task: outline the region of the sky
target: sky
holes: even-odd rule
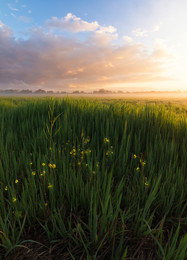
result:
[[[187,17],[186,13],[187,7],[187,0],[84,0],[9,0],[0,0],[0,89],[39,89],[59,91],[73,91],[77,90],[90,91],[101,89],[131,91],[171,91],[176,90],[187,91],[187,75],[186,71],[187,65]]]

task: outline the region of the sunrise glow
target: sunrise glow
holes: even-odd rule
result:
[[[91,91],[103,88],[115,90],[134,91],[151,91],[162,90],[171,91],[176,90],[187,91],[187,54],[186,50],[187,42],[187,35],[186,31],[187,23],[187,1],[181,0],[150,1],[146,0],[125,1],[119,0],[115,1],[94,1],[94,4],[86,1],[78,1],[72,0],[65,3],[61,1],[42,1],[12,0],[8,2],[4,0],[1,4],[0,11],[0,89],[36,89],[40,88],[46,90],[78,90]]]

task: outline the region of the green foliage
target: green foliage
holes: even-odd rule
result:
[[[29,240],[33,241],[32,232],[28,233],[29,227],[34,227],[34,231],[41,228],[49,242],[60,241],[69,241],[67,249],[72,259],[77,259],[82,253],[85,259],[125,259],[129,257],[138,258],[138,250],[145,241],[151,241],[155,259],[185,259],[187,255],[186,251],[187,239],[186,235],[187,219],[187,179],[186,175],[187,163],[186,149],[187,145],[187,107],[179,109],[172,105],[109,101],[78,99],[32,99],[0,98],[0,105],[0,247],[0,257],[10,253],[17,247],[24,247],[26,233]],[[73,248],[77,249],[77,255]],[[135,240],[140,241],[135,244]]]

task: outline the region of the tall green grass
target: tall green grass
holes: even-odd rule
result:
[[[187,156],[186,152],[187,142],[187,121],[186,116],[187,106],[182,111],[171,105],[121,102],[104,102],[96,100],[76,99],[31,99],[1,98],[0,103],[0,245],[1,258],[16,254],[20,250],[24,250],[28,244],[36,244],[43,243],[44,249],[62,242],[67,246],[61,254],[66,253],[70,259],[125,259],[130,257],[134,259],[185,259],[187,255],[187,237],[186,233],[187,223]],[[41,235],[40,239],[36,238]]]

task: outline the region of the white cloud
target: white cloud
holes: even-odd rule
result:
[[[132,34],[137,37],[144,37],[148,35],[148,31],[144,30],[143,30],[140,28],[137,29],[132,31]]]
[[[117,30],[115,27],[111,26],[99,26],[99,30],[104,33],[111,33],[111,34],[116,32]]]
[[[70,13],[68,13],[64,18],[60,18],[54,17],[52,19],[48,20],[46,24],[47,24],[48,27],[54,28],[62,30],[68,30],[73,32],[90,31],[95,31],[99,26],[99,24],[95,21],[90,23],[86,21],[82,20],[74,15]]]
[[[156,57],[158,59],[164,59],[162,58],[167,59],[165,58],[169,59],[172,59],[173,57],[173,56],[170,49],[168,49],[167,44],[166,46],[167,41],[163,39],[159,38],[158,38],[156,39],[155,40],[154,46],[154,50],[153,54],[155,58]]]
[[[97,21],[89,22],[85,21],[69,12],[65,17],[61,18],[54,17],[46,22],[47,27],[56,29],[70,31],[74,33],[83,32],[91,32],[93,33],[88,40],[89,44],[93,43],[94,44],[98,44],[104,46],[105,46],[110,42],[113,40],[117,39],[118,36],[116,27],[110,26],[101,26]]]
[[[9,9],[13,11],[19,11],[19,9],[14,7],[13,5],[9,3],[8,6]]]
[[[153,32],[159,31],[160,27],[160,25],[156,25],[153,30]]]
[[[152,33],[156,32],[160,30],[161,22],[160,24],[153,26],[155,27],[151,30],[144,30],[140,28],[138,28],[132,31],[132,34],[137,37],[146,37],[151,33]]]
[[[117,31],[115,27],[111,26],[101,26],[97,21],[89,22],[85,21],[80,18],[76,16],[71,13],[68,13],[65,17],[61,18],[54,17],[51,19],[47,21],[46,25],[49,27],[61,30],[67,30],[75,33],[80,32],[91,32],[98,31],[104,33],[108,33],[112,34],[116,32]]]
[[[132,38],[126,35],[127,36],[123,36],[123,40],[126,42],[124,43],[131,44],[135,41],[132,39]]]

